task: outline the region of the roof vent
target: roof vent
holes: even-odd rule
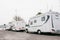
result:
[[[39,13],[37,15],[43,14],[41,12],[37,12]]]

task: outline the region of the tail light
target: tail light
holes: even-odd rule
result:
[[[18,29],[23,29],[25,27],[22,27]]]

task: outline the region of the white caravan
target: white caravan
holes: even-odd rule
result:
[[[25,22],[23,21],[15,21],[11,23],[13,24],[11,28],[13,29],[11,30],[18,31],[22,31],[20,30],[24,31],[25,29]]]
[[[36,32],[40,34],[41,32],[45,32],[56,33],[60,33],[60,13],[56,12],[53,12],[51,11],[43,14],[37,15],[36,16],[31,18],[28,23],[30,25],[26,27],[29,27],[27,28],[26,29],[27,34],[29,32]]]

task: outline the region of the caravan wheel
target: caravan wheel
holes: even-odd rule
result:
[[[39,30],[36,32],[39,34],[41,34],[41,31]]]

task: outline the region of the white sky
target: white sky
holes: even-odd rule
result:
[[[50,9],[54,11],[60,12],[60,1],[58,0],[0,0],[0,25],[5,23],[9,23],[7,22],[12,21],[12,18],[16,15],[20,16],[27,22],[28,21],[30,17],[35,16],[38,12],[42,12],[43,13],[49,11]],[[15,10],[17,9],[17,15],[15,11]]]

